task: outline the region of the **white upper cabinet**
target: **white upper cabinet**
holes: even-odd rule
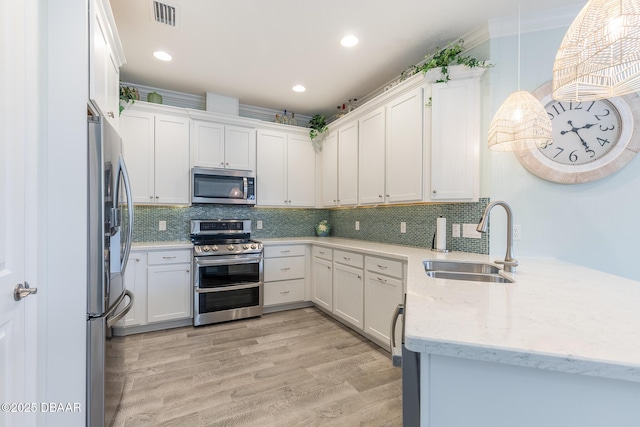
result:
[[[89,89],[89,96],[101,110],[102,115],[117,129],[119,112],[119,69],[125,62],[123,51],[115,24],[110,6],[107,0],[96,0],[92,3],[92,15],[90,36]]]
[[[189,163],[189,119],[185,116],[166,114],[165,107],[157,107],[150,105],[142,106],[143,102],[138,102],[124,111],[120,119],[120,132],[123,143],[123,153],[131,181],[133,202],[137,204],[168,204],[189,205],[189,180],[190,176]],[[165,114],[157,114],[152,111],[157,108],[161,108]]]
[[[438,201],[452,201],[459,200],[474,201],[478,199],[479,191],[479,82],[478,78],[465,78],[467,79],[451,80],[446,83],[435,83],[432,87],[431,166],[431,200]]]
[[[256,133],[255,129],[198,120],[193,120],[191,124],[192,165],[200,167],[225,168],[251,171],[255,173],[256,153]]]
[[[386,156],[386,200],[391,203],[421,201],[423,197],[422,187],[423,179],[423,89],[420,87],[391,101],[387,106],[387,133]]]
[[[338,129],[338,204],[341,206],[356,205],[358,194],[358,122],[356,121]]]
[[[338,192],[338,133],[335,131],[330,133],[325,138],[322,144],[322,169],[323,195],[322,200],[324,208],[325,207],[337,206]]]
[[[259,130],[257,138],[257,206],[266,206],[297,207],[315,207],[316,154],[309,138],[306,134],[299,131],[292,132],[265,130]]]
[[[385,202],[385,152],[386,130],[385,108],[381,107],[362,117],[359,121],[359,143],[361,148],[359,151],[358,174],[358,187],[359,189],[358,200],[360,204],[377,204]]]

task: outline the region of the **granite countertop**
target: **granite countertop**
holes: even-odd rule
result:
[[[520,264],[515,274],[501,273],[517,281],[509,284],[469,282],[426,277],[422,262],[426,259],[459,260],[492,263],[503,256],[486,255],[458,252],[443,254],[426,249],[331,237],[259,238],[265,245],[288,244],[315,244],[401,260],[408,262],[405,343],[409,350],[471,359],[640,382],[640,282],[554,259],[518,257]],[[189,246],[189,242],[172,242],[178,244]]]

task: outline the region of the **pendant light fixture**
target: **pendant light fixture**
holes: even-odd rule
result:
[[[488,142],[489,149],[496,151],[519,151],[528,149],[531,145],[544,146],[552,142],[552,124],[540,101],[527,91],[520,91],[520,2],[518,2],[518,91],[514,92],[505,100],[496,113],[489,127]]]
[[[640,3],[636,0],[590,0],[583,8],[569,28],[557,53],[553,69],[552,97],[557,100],[568,101],[589,101],[609,98],[632,93],[640,90]]]

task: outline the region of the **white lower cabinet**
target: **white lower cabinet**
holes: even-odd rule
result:
[[[365,332],[378,340],[389,348],[391,335],[391,322],[396,306],[402,302],[404,286],[403,281],[403,269],[402,262],[380,258],[366,256],[365,261],[365,292],[364,296],[365,306]]]
[[[130,253],[124,277],[124,282],[126,289],[132,292],[134,296],[134,302],[133,306],[127,315],[121,321],[116,324],[117,327],[130,327],[143,325],[147,323],[146,301],[147,295],[147,252],[137,252],[133,251]]]
[[[278,245],[276,246],[266,246],[264,252],[264,306],[267,307],[300,302],[305,300],[306,281],[306,245]]]
[[[389,351],[391,338],[391,321],[397,305],[401,303],[404,295],[406,271],[406,262],[321,246],[312,246],[312,270],[311,301],[318,307],[329,313],[385,349]],[[399,326],[395,336],[400,337],[401,331]]]
[[[191,323],[193,292],[191,270],[192,250],[186,249],[131,251],[124,278],[124,286],[134,294],[134,305],[125,318],[114,326],[114,334],[121,335],[187,325]]]
[[[311,300],[318,306],[330,312],[333,310],[333,276],[332,249],[314,246],[312,252],[313,257],[312,266],[313,282],[312,280]]]
[[[353,253],[335,250],[334,255],[333,288],[333,313],[350,324],[357,329],[364,330],[364,283],[362,265],[362,255]]]

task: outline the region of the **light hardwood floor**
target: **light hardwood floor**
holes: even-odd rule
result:
[[[402,426],[400,368],[392,367],[389,354],[315,308],[305,308],[296,310],[267,314],[261,317],[195,328],[188,327],[135,335],[117,339],[114,343],[124,348],[125,366],[125,393],[113,425],[119,427],[156,426],[331,426]]]

